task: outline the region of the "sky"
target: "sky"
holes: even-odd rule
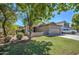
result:
[[[59,13],[61,14],[56,14],[55,17],[50,19],[49,22],[58,22],[65,21],[71,23],[73,15],[76,14],[71,10],[69,11]]]
[[[71,23],[73,15],[75,14],[72,10],[68,10],[70,11],[62,12],[59,14],[53,13],[56,15],[50,19],[49,22],[58,22],[65,21],[69,23]],[[15,23],[18,25],[23,26],[22,21],[23,20],[19,20]],[[19,19],[21,19],[20,17]]]

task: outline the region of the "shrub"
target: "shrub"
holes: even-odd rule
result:
[[[21,40],[24,34],[22,33],[18,33],[16,37],[17,37],[18,40]]]
[[[30,41],[26,43],[10,44],[9,46],[8,55],[48,55],[49,54],[49,50],[51,50],[50,46],[52,46],[52,43],[50,42],[41,41],[41,42],[33,40]]]

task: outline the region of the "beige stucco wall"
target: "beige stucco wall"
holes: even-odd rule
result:
[[[49,27],[47,26],[41,26],[43,27],[38,27],[37,30],[38,32],[42,32],[47,31]]]
[[[60,27],[56,26],[53,26],[49,28],[49,33],[53,33],[57,34],[61,33]]]
[[[31,36],[33,37],[42,36],[43,34],[43,32],[34,32],[36,33],[32,32]]]
[[[39,27],[38,26],[37,31],[42,32],[49,31],[49,33],[53,33],[57,34],[61,33],[60,27],[56,25],[49,25],[45,26]]]

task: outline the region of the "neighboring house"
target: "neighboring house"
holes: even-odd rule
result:
[[[62,22],[57,22],[56,24],[62,27],[68,27],[69,29],[70,25],[70,24],[65,21],[60,21]]]
[[[72,28],[70,23],[69,23],[65,21],[63,21],[55,23],[60,26],[61,30],[65,29],[69,29],[70,28],[71,29]]]

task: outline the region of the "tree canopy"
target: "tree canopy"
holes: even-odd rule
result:
[[[31,36],[31,32],[33,24],[38,23],[42,21],[50,19],[53,15],[52,13],[54,10],[55,4],[50,4],[48,3],[44,4],[40,3],[42,4],[37,3],[39,4],[35,4],[31,3],[33,4],[16,4],[18,8],[18,10],[23,12],[26,13],[26,17],[27,15],[26,19],[23,20],[26,20],[28,22],[29,30],[29,36]],[[24,21],[24,23],[25,23],[25,22]]]
[[[78,30],[79,30],[79,14],[74,14],[74,16],[72,18],[72,27]]]

